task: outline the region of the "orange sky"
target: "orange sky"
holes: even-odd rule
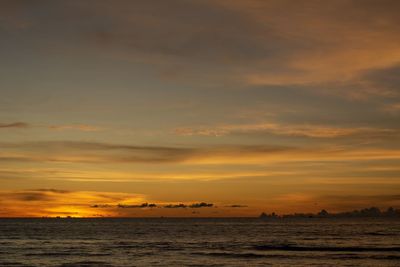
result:
[[[371,206],[400,208],[400,1],[374,0],[296,1],[292,0],[152,1],[34,1],[7,0],[0,3],[0,94],[0,217],[49,216],[97,217],[102,216],[256,216],[263,211],[283,213],[352,210]],[[157,207],[139,206],[149,202]],[[197,207],[202,202],[213,205]],[[186,207],[169,207],[180,204]]]

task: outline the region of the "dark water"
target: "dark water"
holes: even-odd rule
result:
[[[285,221],[267,222],[256,219],[0,219],[0,266],[175,266],[400,266],[400,220],[391,219],[364,219],[350,220],[312,219],[297,221]]]

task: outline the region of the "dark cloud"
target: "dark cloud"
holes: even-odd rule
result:
[[[119,208],[125,208],[123,209],[130,208],[153,208],[157,207],[157,205],[153,203],[144,203],[139,205],[135,205],[119,204],[116,206]]]
[[[0,163],[3,162],[36,162],[39,160],[33,157],[8,157],[0,156]]]
[[[90,11],[91,7],[80,5],[82,12],[89,12],[91,16],[101,16],[109,18],[108,22],[98,26],[97,31],[93,32],[93,40],[100,48],[109,49],[113,47],[144,55],[161,56],[176,58],[186,61],[191,60],[206,62],[221,62],[241,60],[251,58],[255,60],[259,58],[260,54],[268,55],[268,50],[258,43],[257,25],[248,18],[233,10],[226,9],[221,6],[211,4],[206,1],[173,1],[166,3],[137,2],[133,2],[121,2],[121,5],[110,5],[106,3],[96,6],[96,13]]]
[[[400,64],[398,64],[390,67],[375,69],[365,72],[361,78],[365,85],[370,91],[376,95],[380,94],[381,97],[391,98],[395,98],[400,99]]]
[[[17,200],[22,201],[51,201],[55,200],[57,196],[56,195],[62,194],[66,194],[71,193],[71,191],[54,189],[33,189],[31,190],[27,190],[18,192],[8,193],[6,194],[8,198]]]
[[[164,206],[164,208],[187,208],[187,205],[180,203],[182,204],[169,204]]]
[[[189,205],[189,208],[201,208],[208,207],[212,207],[215,205],[211,203],[199,202],[201,203],[196,203]]]
[[[194,203],[189,205],[183,204],[169,204],[164,206],[164,208],[198,208],[213,207],[214,204],[210,203],[201,202],[199,203]]]
[[[119,204],[115,206],[106,204],[95,204],[90,206],[90,207],[95,208],[106,208],[115,207],[125,209],[146,208],[155,208],[160,206],[160,207],[168,209],[183,208],[201,208],[212,207],[215,205],[211,203],[202,202],[198,203],[195,203],[187,205],[182,203],[178,204],[169,204],[162,206],[159,205],[154,203],[144,203],[137,205],[123,204]]]
[[[61,48],[61,41],[70,43],[72,47],[79,45],[90,47],[105,55],[118,55],[154,64],[174,63],[177,59],[180,63],[201,62],[209,65],[213,62],[226,63],[254,60],[273,54],[272,50],[284,45],[279,35],[271,33],[276,41],[270,43],[270,47],[265,48],[265,43],[260,43],[261,35],[260,28],[253,19],[237,11],[209,1],[189,1],[173,0],[168,2],[126,1],[121,0],[116,3],[105,1],[90,1],[57,3],[50,1],[42,1],[34,5],[29,3],[11,4],[4,4],[9,8],[3,13],[4,18],[8,18],[9,25],[19,29],[17,21],[29,21],[29,29],[35,29],[40,35],[51,36]],[[38,10],[47,10],[44,12],[38,14]]]
[[[224,207],[237,208],[244,208],[249,206],[245,205],[235,204],[233,205],[226,206]]]
[[[0,128],[28,128],[31,126],[27,123],[21,122],[15,122],[13,123],[0,123]]]
[[[113,205],[105,204],[96,204],[89,206],[92,208],[110,208],[114,207]]]
[[[163,147],[141,146],[112,144],[108,143],[84,142],[69,142],[38,142],[16,143],[0,143],[0,147],[9,150],[22,150],[27,155],[19,157],[0,157],[0,161],[39,161],[62,162],[77,162],[100,163],[114,162],[125,163],[176,163],[199,158],[206,158],[210,156],[226,156],[238,154],[247,154],[251,155],[258,154],[272,154],[296,150],[295,148],[280,146],[256,145],[219,146],[209,147],[194,147],[190,148],[184,147]]]
[[[14,198],[14,199],[22,201],[51,201],[55,199],[44,192],[27,191],[29,192],[17,192],[10,196]]]

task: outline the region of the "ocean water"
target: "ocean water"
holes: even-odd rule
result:
[[[264,221],[257,219],[182,219],[158,218],[156,219],[0,219],[0,266],[168,266],[400,266],[400,221],[395,219],[315,219]]]

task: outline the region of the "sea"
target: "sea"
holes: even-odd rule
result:
[[[107,218],[86,219],[80,218],[62,219],[38,218],[36,219],[0,219],[0,266],[57,266],[61,267],[84,266],[100,266],[104,267],[131,266],[359,266],[400,266],[400,220],[384,218],[332,219],[324,218],[263,220],[256,218]]]

